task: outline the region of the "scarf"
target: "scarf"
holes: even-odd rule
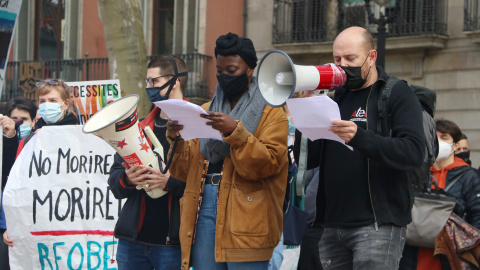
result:
[[[220,86],[216,85],[216,91],[209,108],[210,111],[226,113],[234,120],[240,120],[248,131],[253,134],[256,130],[266,103],[258,90],[256,78],[252,76],[252,81],[249,86],[248,91],[244,93],[233,109],[230,108],[230,100],[226,98]],[[204,157],[212,163],[216,163],[221,161],[226,157],[230,157],[230,145],[226,142],[213,139],[202,138],[200,141],[200,151]]]
[[[446,185],[447,175],[448,171],[449,171],[455,168],[464,166],[468,166],[468,164],[464,162],[465,161],[460,158],[456,157],[454,157],[454,162],[451,164],[447,166],[440,169],[436,169],[433,165],[430,169],[431,173],[432,171],[432,176],[436,178],[439,188],[440,188],[444,189]]]

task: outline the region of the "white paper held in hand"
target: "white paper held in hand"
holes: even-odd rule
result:
[[[208,114],[202,107],[187,101],[176,99],[170,99],[168,100],[154,102],[154,104],[167,114],[170,119],[175,121],[184,126],[182,131],[180,133],[183,139],[188,140],[198,138],[210,138],[220,140],[222,139],[221,133],[205,123],[210,120],[200,117],[200,114]]]
[[[327,96],[316,96],[318,97],[301,98],[287,99],[286,102],[296,128],[311,140],[326,139],[337,141],[343,144],[351,150],[353,150],[353,148],[345,143],[339,136],[328,130],[331,125],[331,120],[341,120],[339,109],[337,104]]]

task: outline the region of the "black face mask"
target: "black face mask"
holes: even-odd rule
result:
[[[178,71],[176,63],[173,58],[169,55],[167,55],[168,60],[170,61],[174,69],[174,73],[175,75],[168,81],[163,85],[160,87],[156,87],[146,88],[146,90],[148,98],[152,103],[158,101],[168,100],[171,91],[175,85],[176,82],[178,78],[184,76],[188,76],[188,72],[186,72],[178,73]],[[160,91],[167,87],[169,87],[167,92],[165,96],[160,95]]]
[[[217,79],[222,91],[225,95],[226,96],[230,98],[236,97],[242,93],[247,87],[249,82],[246,72],[241,75],[237,76],[227,75],[229,74],[223,74],[217,75]]]
[[[170,80],[160,87],[156,87],[146,88],[147,96],[151,103],[158,101],[167,100],[169,97],[170,92],[173,87],[174,86],[176,81],[171,79],[172,80]],[[160,91],[167,87],[168,85],[169,89],[165,96],[160,95]]]
[[[163,87],[154,87],[152,88],[146,88],[146,90],[148,98],[152,104],[153,103],[159,101],[167,100],[170,97],[167,95],[164,96],[160,95],[160,91],[161,91]]]
[[[340,66],[345,72],[347,76],[347,80],[344,86],[345,88],[350,89],[360,89],[366,82],[366,78],[367,78],[370,71],[370,68],[365,79],[362,77],[361,70],[363,66],[368,58],[368,55],[361,67],[356,67]]]
[[[465,161],[469,160],[470,152],[471,151],[467,151],[465,152],[461,152],[457,154],[455,154],[455,156],[460,158],[464,160]]]

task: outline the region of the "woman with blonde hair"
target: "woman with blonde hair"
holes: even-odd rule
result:
[[[48,79],[37,82],[35,91],[36,93],[36,100],[39,109],[37,113],[42,117],[35,121],[32,132],[20,141],[17,151],[17,158],[24,146],[36,133],[40,129],[45,126],[56,125],[74,125],[78,124],[77,118],[73,112],[73,108],[70,103],[70,89],[63,81],[54,79]],[[3,236],[4,243],[13,248],[13,242],[8,237],[7,231],[6,230]]]
[[[73,107],[70,102],[70,88],[62,80],[56,79],[46,79],[36,83],[36,101],[38,106],[38,110],[37,114],[41,117],[34,120],[34,124],[32,128],[32,132],[21,141],[17,153],[17,157],[23,148],[23,147],[32,137],[38,130],[45,126],[56,125],[78,125],[78,120],[73,111]]]

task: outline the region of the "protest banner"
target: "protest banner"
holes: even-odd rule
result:
[[[121,97],[120,83],[119,80],[102,80],[100,81],[90,81],[68,82],[65,83],[71,88],[71,101],[73,102],[75,109],[75,114],[78,118],[79,124],[83,125],[95,113],[107,105]]]
[[[11,45],[12,43],[14,30],[22,2],[22,0],[11,1],[7,0],[0,0],[0,96],[1,96],[3,88],[6,68],[10,52]]]
[[[27,143],[18,157],[11,171],[4,193],[4,204],[9,238],[13,241],[13,247],[9,249],[9,254],[11,269],[116,269],[114,250],[118,240],[113,238],[113,232],[123,201],[115,199],[108,186],[107,181],[115,150],[97,136],[82,133],[82,126],[73,126],[45,126]]]

